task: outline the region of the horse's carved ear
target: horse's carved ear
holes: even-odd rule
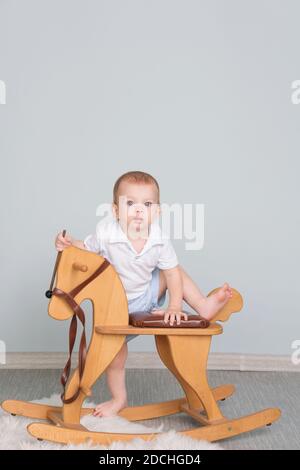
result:
[[[225,322],[226,321],[230,318],[231,314],[238,312],[242,309],[243,305],[243,299],[241,295],[236,289],[232,288],[233,297],[232,295],[232,297],[218,313],[211,319],[212,322],[219,321]],[[207,295],[209,296],[214,293],[218,291],[219,288],[215,288]]]

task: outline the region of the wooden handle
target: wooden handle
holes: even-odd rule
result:
[[[73,269],[83,272],[87,272],[88,270],[88,266],[77,262],[74,262],[72,265]]]
[[[55,265],[53,271],[49,289],[45,292],[46,297],[50,299],[52,296],[52,291],[58,267],[59,262],[62,255],[62,251],[61,251],[57,253],[57,255]],[[62,236],[65,237],[66,231],[66,229],[64,229],[62,233]]]

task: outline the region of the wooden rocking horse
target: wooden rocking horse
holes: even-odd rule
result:
[[[124,408],[118,415],[130,421],[146,420],[184,412],[194,418],[201,426],[178,432],[191,438],[216,441],[250,431],[272,423],[280,417],[280,409],[270,408],[236,419],[228,419],[222,414],[217,401],[224,400],[234,393],[234,385],[222,385],[211,389],[207,380],[207,362],[212,336],[222,334],[222,327],[215,321],[226,321],[232,313],[240,311],[243,304],[241,295],[233,288],[233,296],[224,307],[220,310],[207,328],[153,327],[135,327],[129,324],[128,306],[125,291],[118,275],[112,265],[105,259],[97,254],[71,246],[58,254],[50,288],[45,295],[50,298],[48,313],[56,320],[66,320],[71,318],[69,344],[70,357],[64,369],[61,379],[64,390],[62,397],[62,407],[16,400],[6,400],[1,405],[4,410],[12,414],[38,419],[48,420],[48,423],[35,422],[28,425],[28,433],[40,440],[46,440],[61,443],[80,443],[91,440],[95,444],[109,445],[113,440],[130,440],[138,436],[146,441],[155,438],[159,433],[131,434],[99,432],[90,431],[80,424],[80,418],[93,412],[93,408],[81,408],[84,401],[91,393],[91,387],[109,365],[123,345],[127,334],[154,335],[158,353],[162,361],[178,380],[184,392],[184,397],[168,401]],[[85,325],[85,317],[80,305],[86,299],[90,299],[93,306],[93,327],[89,346],[86,350]],[[83,327],[79,350],[79,360],[78,365],[68,381],[71,364],[71,356],[76,336],[77,318],[81,321]],[[57,270],[56,287],[52,290]],[[218,290],[214,289],[209,295]]]

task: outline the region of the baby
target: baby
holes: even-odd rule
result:
[[[110,221],[100,221],[97,226],[95,234],[88,235],[83,241],[75,240],[70,234],[63,237],[61,232],[57,235],[55,243],[58,252],[71,245],[98,253],[109,261],[118,272],[126,293],[129,313],[136,311],[145,311],[154,314],[164,314],[164,321],[173,325],[175,320],[179,325],[181,318],[187,319],[187,315],[182,310],[183,299],[195,312],[210,321],[232,296],[232,291],[227,282],[214,294],[206,297],[178,262],[177,256],[169,239],[162,233],[157,220],[160,213],[160,190],[156,179],[149,174],[139,171],[131,171],[120,176],[114,185],[112,210],[114,218]],[[127,335],[125,343],[106,370],[107,383],[111,393],[112,399],[97,405],[93,414],[100,417],[116,415],[120,410],[127,406],[127,396],[125,382],[125,364],[128,353],[127,342],[138,335]],[[161,308],[165,302],[166,292],[168,291],[169,301],[166,309]]]

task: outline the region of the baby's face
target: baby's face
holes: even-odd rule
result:
[[[123,229],[130,232],[140,232],[147,229],[159,214],[160,208],[159,209],[157,189],[153,184],[132,183],[127,181],[122,181],[119,187],[118,196],[118,204],[113,204],[114,211]]]

